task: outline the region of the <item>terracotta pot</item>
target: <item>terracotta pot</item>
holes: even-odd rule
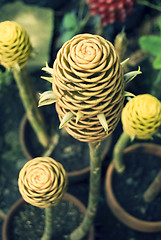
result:
[[[26,113],[21,121],[20,130],[20,141],[22,149],[26,158],[29,160],[37,156],[37,153],[33,153],[33,150],[31,150],[30,141],[28,134],[29,131],[31,131],[31,127],[27,119]],[[89,175],[90,167],[88,166],[78,171],[71,171],[69,172],[66,170],[70,182],[77,182],[82,181],[88,177],[89,177]],[[103,160],[109,151],[112,143],[112,133],[107,139],[103,141],[102,148],[102,154],[101,159]],[[78,144],[83,144],[80,142],[78,142]],[[86,142],[87,146],[88,148],[88,144]],[[58,142],[58,146],[59,148],[59,144]],[[82,157],[83,159],[83,154]],[[77,159],[76,160],[77,162]]]
[[[114,170],[114,166],[113,162],[111,162],[108,168],[106,173],[105,184],[105,188],[107,203],[115,217],[121,222],[130,228],[134,230],[140,231],[143,232],[154,232],[161,231],[161,221],[147,221],[139,219],[133,216],[126,211],[120,204],[116,198],[113,191],[112,184],[112,179]],[[134,152],[153,154],[153,155],[161,157],[161,146],[156,144],[146,143],[138,143],[140,144],[135,144],[128,147],[124,150],[124,154],[128,154]]]
[[[2,231],[2,240],[12,240],[9,233],[10,231],[10,226],[13,218],[16,213],[22,208],[25,203],[26,205],[26,202],[22,199],[24,198],[21,198],[15,202],[12,206],[8,212],[7,216],[3,224]],[[83,214],[84,215],[86,211],[86,209],[82,202],[80,202],[77,198],[72,195],[68,193],[65,193],[63,197],[63,200],[71,202],[74,206],[78,208]],[[88,239],[89,240],[94,240],[94,227],[92,226],[89,232]]]

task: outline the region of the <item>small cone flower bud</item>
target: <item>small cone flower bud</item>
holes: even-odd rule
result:
[[[143,94],[134,97],[127,103],[122,112],[122,119],[123,129],[131,138],[131,139],[135,138],[142,139],[150,139],[158,130],[161,124],[161,102],[156,98],[149,94]]]
[[[5,21],[0,23],[0,64],[7,68],[12,68],[16,66],[14,65],[19,65],[20,68],[23,68],[31,54],[32,47],[31,46],[30,40],[28,35],[24,29],[21,25],[13,21]]]
[[[21,170],[19,174],[18,184],[19,186],[19,190],[24,200],[30,204],[37,207],[44,208],[55,205],[60,201],[64,194],[66,190],[67,186],[67,175],[63,167],[60,163],[49,157],[37,157],[27,162]]]

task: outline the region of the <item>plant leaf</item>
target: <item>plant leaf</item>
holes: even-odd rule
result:
[[[45,106],[43,105],[48,105],[56,102],[57,101],[57,97],[55,95],[53,91],[45,91],[45,92],[41,94],[40,92],[39,96],[39,100],[38,107]]]
[[[63,118],[59,126],[59,130],[60,129],[66,126],[66,125],[74,116],[74,114],[73,113],[69,111],[69,112],[66,113]]]
[[[104,114],[105,113],[101,113],[97,115],[98,118],[101,124],[104,129],[106,134],[108,135],[108,126],[106,118]]]
[[[153,63],[154,70],[155,69],[161,69],[161,55],[160,55],[158,56],[157,56]]]
[[[78,123],[78,121],[82,118],[84,114],[79,111],[78,110],[76,117],[76,123]]]
[[[146,50],[147,52],[152,54],[152,55],[156,56],[160,55],[161,51],[161,38],[160,36],[148,35],[149,36],[144,36],[139,39],[139,43],[142,49]]]
[[[125,84],[126,84],[133,80],[137,75],[142,74],[142,72],[140,70],[140,66],[139,66],[137,71],[127,72],[129,73],[124,74],[124,80]]]
[[[161,17],[159,17],[158,20],[158,25],[161,32]]]
[[[68,29],[75,28],[77,25],[77,19],[74,13],[66,13],[63,19],[63,24],[64,28]]]

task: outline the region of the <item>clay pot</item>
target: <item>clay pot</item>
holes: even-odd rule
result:
[[[2,231],[2,240],[12,240],[9,233],[10,233],[10,229],[11,223],[13,218],[20,209],[26,204],[28,204],[22,199],[24,198],[21,198],[15,202],[12,206],[8,212],[7,216],[3,224]],[[83,215],[85,214],[86,210],[86,209],[82,202],[80,202],[77,198],[72,195],[68,193],[65,193],[62,199],[63,200],[71,202],[75,207],[79,209],[79,211],[83,213]],[[92,226],[89,232],[88,239],[89,240],[94,240],[94,227]],[[60,210],[61,212],[61,209]]]
[[[106,173],[105,184],[105,188],[107,203],[115,217],[121,222],[128,227],[134,230],[136,230],[142,232],[156,232],[161,231],[161,221],[147,221],[139,219],[133,216],[126,211],[120,204],[116,198],[116,197],[113,190],[112,181],[114,170],[114,166],[113,162],[111,162],[108,168]],[[156,144],[146,143],[138,143],[128,147],[124,150],[124,154],[129,154],[135,152],[152,154],[152,155],[161,157],[161,146]]]
[[[26,158],[29,160],[35,157],[39,156],[39,154],[35,152],[30,144],[30,138],[29,133],[30,131],[34,132],[33,131],[27,119],[26,113],[22,119],[20,126],[20,141],[22,149]],[[88,166],[84,168],[83,168],[80,170],[75,171],[75,170],[69,172],[66,168],[66,171],[68,176],[69,182],[79,182],[85,180],[89,175],[90,167]],[[106,156],[110,149],[110,147],[112,143],[112,133],[109,137],[102,142],[102,154],[101,159],[103,160]],[[87,143],[83,143],[74,139],[78,144],[85,144],[85,147],[89,148]],[[77,159],[76,158],[77,164],[81,164],[81,161],[77,161]],[[59,141],[57,146],[58,148],[59,146]],[[82,153],[82,158],[84,158],[84,156]],[[54,159],[54,154],[53,157]],[[65,169],[65,164],[64,167]],[[41,149],[41,146],[40,147]],[[51,156],[52,158],[52,155]]]

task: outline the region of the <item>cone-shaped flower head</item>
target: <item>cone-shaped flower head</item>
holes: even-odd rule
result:
[[[124,85],[130,81],[141,72],[139,67],[137,71],[134,71],[123,75],[123,67],[126,63],[128,59],[120,63],[119,57],[113,45],[108,41],[98,35],[86,34],[81,34],[75,36],[64,44],[58,53],[52,69],[47,65],[42,69],[53,76],[51,77],[41,77],[52,83],[53,91],[47,91],[39,95],[39,106],[50,104],[56,102],[56,108],[61,123],[60,124],[59,128],[66,127],[67,132],[75,138],[81,141],[90,142],[97,142],[103,140],[114,131],[120,118],[124,102],[124,97],[134,95],[124,91]]]
[[[123,91],[124,93],[124,80],[122,67],[120,63],[119,58],[112,44],[108,41],[98,35],[84,34],[80,34],[65,43],[59,51],[53,67],[54,68],[53,75],[53,90],[57,98],[56,107],[61,123],[60,127],[66,126],[67,132],[75,138],[81,141],[92,142],[100,141],[104,139],[113,132],[119,120],[123,106],[124,100]]]
[[[67,176],[65,171],[63,167],[60,163],[49,157],[37,157],[27,162],[21,170],[19,174],[18,184],[19,186],[19,190],[24,200],[32,205],[43,208],[56,205],[61,199],[66,190],[67,186]]]
[[[161,124],[161,102],[156,98],[149,94],[142,94],[144,95],[139,95],[135,97],[128,102],[124,108],[122,112],[122,117],[123,129],[132,139],[136,137],[136,138],[141,139],[149,139],[153,136],[152,135],[156,133]]]
[[[135,4],[136,0],[86,0],[86,1],[89,5],[89,10],[92,15],[96,15],[96,14],[100,15],[102,25],[107,25],[108,23],[112,23],[116,21],[123,22],[124,22],[127,16],[128,15],[132,12],[134,4]]]
[[[22,26],[17,23],[13,21],[5,21],[0,23],[0,64],[7,68],[11,68],[15,66],[15,64],[18,64],[21,69],[26,63],[31,54],[31,45],[30,40],[28,35]]]

